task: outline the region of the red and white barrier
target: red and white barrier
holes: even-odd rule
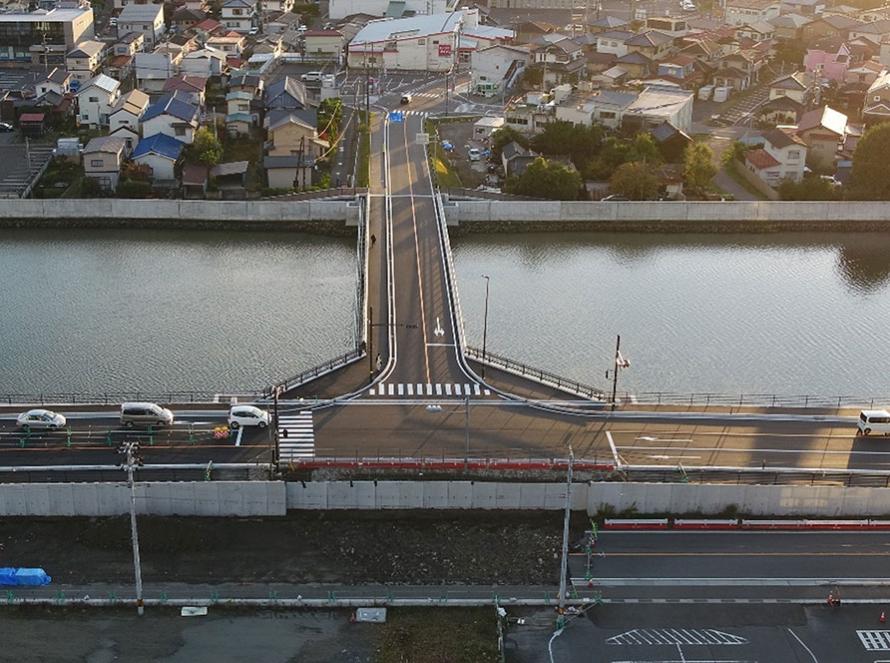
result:
[[[696,531],[878,531],[890,531],[890,520],[874,520],[870,519],[854,520],[764,519],[654,519],[605,519],[603,529],[618,530],[673,530]]]
[[[604,529],[611,529],[636,530],[665,530],[669,528],[669,522],[667,518],[661,519],[610,519],[606,518],[604,522]]]

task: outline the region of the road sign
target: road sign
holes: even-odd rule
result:
[[[388,116],[390,122],[396,123],[400,123],[404,121],[404,113],[401,111],[391,111]]]
[[[416,143],[419,145],[429,145],[429,133],[417,133],[416,136]]]
[[[439,57],[447,57],[451,56],[452,48],[450,44],[438,44],[438,53]]]

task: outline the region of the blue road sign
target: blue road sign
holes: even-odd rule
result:
[[[400,123],[404,121],[404,112],[400,111],[391,111],[389,114],[389,122]]]

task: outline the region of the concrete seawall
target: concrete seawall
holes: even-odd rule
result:
[[[781,202],[773,201],[701,202],[617,202],[460,200],[447,202],[445,206],[446,220],[460,232],[523,231],[527,232],[576,230],[583,231],[705,232],[760,232],[783,231],[885,231],[890,229],[890,204],[883,202]]]
[[[261,201],[133,200],[108,199],[47,200],[29,199],[0,201],[0,227],[88,227],[97,228],[120,227],[273,230],[295,230],[333,234],[353,234],[359,218],[358,202],[346,200]]]
[[[209,482],[137,482],[137,511],[143,514],[197,516],[284,516],[287,510],[382,510],[387,509],[558,510],[564,509],[565,483],[541,483],[450,481],[392,481],[240,482],[215,481]],[[802,517],[886,517],[890,512],[890,488],[827,486],[587,482],[573,484],[572,508],[590,514],[658,514],[716,516],[729,512],[753,516]],[[27,483],[19,484],[0,484],[0,516],[109,516],[128,513],[130,491],[125,483]]]

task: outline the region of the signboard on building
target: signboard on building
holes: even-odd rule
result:
[[[450,44],[438,44],[438,53],[439,57],[447,57],[451,56],[452,48]]]

